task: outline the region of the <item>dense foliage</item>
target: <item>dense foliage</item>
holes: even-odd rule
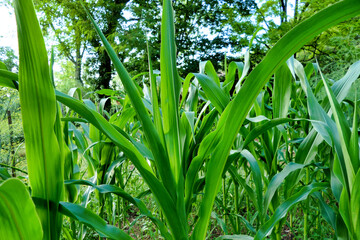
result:
[[[97,239],[101,237],[112,239],[256,239],[319,238],[360,239],[360,169],[356,80],[360,77],[360,63],[357,58],[357,27],[360,5],[357,0],[344,0],[322,10],[327,3],[296,2],[293,19],[287,16],[287,1],[268,1],[260,7],[253,1],[179,1],[124,1],[88,1],[81,6],[75,1],[36,1],[36,7],[44,12],[40,28],[32,0],[14,0],[19,42],[19,64],[10,49],[3,49],[7,56],[0,61],[0,114],[1,119],[0,192],[0,235],[10,239]],[[54,72],[54,51],[47,52],[42,32],[51,30],[59,44],[57,51],[68,59],[60,61],[62,72]],[[231,45],[237,52],[250,43],[241,61],[226,57],[221,48]],[[94,52],[88,59],[87,74],[93,74],[93,82],[81,76],[82,59],[90,45]],[[201,27],[206,27],[217,36],[212,40],[201,34]],[[276,28],[269,15],[280,16],[281,26]],[[266,32],[256,27],[262,22],[267,25]],[[92,85],[96,92],[86,92],[86,84]],[[125,19],[120,13],[125,10],[133,15]],[[241,12],[244,19],[237,18],[237,11]],[[75,86],[68,91],[72,79]],[[56,84],[55,78],[63,80]],[[26,155],[23,145],[25,139]]]

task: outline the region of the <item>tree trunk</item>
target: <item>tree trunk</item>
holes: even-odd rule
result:
[[[287,0],[280,0],[280,11],[281,9],[280,13],[281,23],[287,22]]]
[[[81,56],[76,55],[78,56],[76,56],[75,69],[75,79],[77,84],[80,84],[80,86],[83,86],[83,82],[81,78],[81,68],[82,60]]]
[[[99,76],[95,85],[95,90],[108,89],[110,88],[110,82],[112,78],[112,64],[110,58],[104,48],[101,48],[102,44],[98,37],[89,39],[91,46],[97,49],[98,60],[100,63],[98,72]],[[102,17],[102,22],[106,23],[102,29],[102,31],[105,36],[110,43],[114,43],[114,34],[117,29],[119,24],[119,20],[121,17],[121,12],[130,0],[111,0],[113,1],[108,1],[105,14]],[[111,102],[107,101],[105,106],[105,110],[109,111],[111,107]],[[106,97],[103,95],[99,95],[100,98]]]
[[[104,49],[99,48],[98,55],[100,63],[99,72],[99,77],[98,82],[95,87],[98,90],[103,89],[110,88],[110,82],[112,78],[112,64],[110,58],[107,53]],[[114,5],[108,12],[105,16],[106,22],[108,23],[103,30],[105,36],[109,42],[113,42],[114,40],[110,38],[111,36],[116,30],[118,26],[118,20],[120,17],[121,12],[129,0],[115,0],[113,3]],[[105,110],[110,111],[111,107],[111,102],[106,100]],[[100,98],[105,97],[100,95]],[[99,45],[100,47],[100,42]]]
[[[12,172],[12,177],[16,177],[15,168],[15,163],[16,165],[15,158],[15,154],[13,146],[13,134],[12,123],[12,119],[10,110],[8,110],[7,113],[8,120],[9,132],[9,151],[8,166],[11,160]]]
[[[76,29],[75,31],[77,31],[76,34],[76,50],[75,63],[74,61],[75,67],[75,77],[76,83],[80,85],[81,86],[83,86],[83,82],[81,78],[81,66],[82,62],[81,45],[81,35],[80,30]]]
[[[295,22],[297,22],[298,14],[298,3],[299,5],[298,0],[295,1],[294,14],[294,18]]]
[[[106,89],[110,88],[110,83],[112,70],[110,57],[108,56],[107,52],[103,50],[102,52],[101,50],[98,52],[100,64],[99,71],[99,76],[98,81],[95,87],[98,90],[102,89]]]
[[[95,89],[99,90],[104,89],[110,89],[110,82],[112,78],[112,67],[110,58],[105,50],[99,50],[98,54],[99,56],[100,65],[99,70],[99,76]],[[111,102],[110,100],[105,102],[105,109],[108,113],[109,112],[111,108]],[[107,96],[101,95],[98,97],[103,98]]]

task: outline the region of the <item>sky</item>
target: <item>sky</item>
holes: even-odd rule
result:
[[[17,33],[16,28],[15,15],[12,8],[8,8],[1,5],[0,6],[0,47],[4,47],[5,46],[10,47],[14,50],[16,55],[18,55]]]

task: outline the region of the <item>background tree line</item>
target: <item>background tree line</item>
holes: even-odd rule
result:
[[[231,52],[226,57],[229,61],[238,59],[242,61],[244,50],[248,47],[253,34],[261,27],[252,44],[250,58],[252,67],[257,64],[276,41],[294,26],[328,5],[337,0],[316,1],[310,0],[297,0],[293,1],[285,0],[221,0],[217,1],[207,0],[192,1],[184,0],[174,1],[176,37],[179,70],[180,76],[184,77],[188,73],[198,71],[200,61],[210,60],[218,71],[224,69],[223,65],[226,53]],[[80,2],[76,0],[35,0],[34,4],[40,14],[40,22],[45,36],[55,48],[55,60],[60,66],[60,71],[55,72],[56,85],[58,89],[65,92],[73,86],[81,86],[92,91],[116,87],[112,80],[114,76],[114,71],[109,58],[93,29]],[[150,45],[154,69],[159,69],[160,47],[160,30],[161,0],[90,0],[84,3],[99,24],[103,32],[117,52],[118,56],[132,76],[148,70],[146,43]],[[325,32],[307,44],[297,56],[300,61],[307,62],[316,58],[323,67],[324,72],[331,72],[334,78],[343,75],[346,68],[358,58],[359,28],[359,17],[353,21],[344,23]],[[0,52],[1,60],[10,62],[17,58],[11,49],[2,47]],[[11,67],[16,71],[15,65]]]

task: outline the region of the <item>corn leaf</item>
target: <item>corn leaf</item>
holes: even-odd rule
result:
[[[98,113],[95,111],[89,108],[78,100],[70,97],[60,92],[56,91],[58,101],[72,109],[100,130],[119,147],[132,162],[141,174],[144,179],[151,189],[154,196],[159,203],[162,209],[166,209],[164,213],[173,232],[180,232],[182,227],[176,212],[175,205],[169,194],[162,184],[155,176],[152,170],[145,159],[130,141],[119,132]]]
[[[358,227],[360,224],[360,183],[360,170],[359,170],[356,175],[355,179],[355,183],[352,190],[352,194],[350,202],[351,213],[352,227],[354,231],[354,235],[355,239],[360,239],[360,228]]]
[[[8,87],[10,88],[17,89],[18,87],[18,82],[17,84],[18,76],[18,75],[9,71],[4,69],[0,69],[0,86]]]
[[[345,75],[339,80],[334,83],[331,87],[332,90],[338,102],[342,102],[348,94],[350,90],[352,85],[358,78],[360,74],[360,61],[357,61],[351,65]],[[329,108],[330,110],[330,105],[327,98],[326,100],[325,98],[324,104],[324,108],[327,112]]]
[[[358,172],[358,171],[360,167],[359,148],[359,144],[358,131],[357,132],[358,126],[358,110],[357,99],[355,99],[354,109],[354,113],[353,122],[352,128],[350,141],[349,152],[351,160],[355,173]]]
[[[223,85],[225,91],[229,93],[235,81],[235,79],[236,69],[238,72],[238,79],[241,79],[241,76],[244,68],[244,64],[241,62],[231,62],[228,67],[228,71],[226,75],[226,79]]]
[[[167,151],[168,152],[171,169],[176,181],[176,190],[181,191],[179,184],[180,178],[182,174],[181,162],[182,162],[181,154],[180,131],[179,101],[181,84],[179,75],[178,74],[176,66],[176,52],[175,39],[174,20],[172,4],[170,0],[164,0],[163,3],[162,22],[161,27],[161,41],[160,60],[161,82],[161,106],[163,117],[163,126]],[[181,201],[179,196],[179,200]]]
[[[286,34],[269,52],[263,60],[250,74],[236,97],[226,108],[222,114],[217,127],[216,134],[221,135],[221,141],[216,148],[211,158],[206,176],[205,195],[199,211],[199,220],[195,227],[192,238],[197,240],[205,238],[211,212],[215,197],[221,185],[221,177],[226,161],[227,156],[229,153],[233,142],[252,105],[261,89],[278,68],[307,42],[319,33],[336,24],[359,14],[360,12],[360,2],[353,0],[349,0],[340,2],[321,11],[298,25]]]
[[[267,211],[272,198],[277,190],[281,184],[285,179],[288,175],[294,171],[301,169],[305,167],[305,165],[294,163],[288,163],[282,171],[274,176],[271,180],[268,186],[267,190],[265,194],[264,201],[264,213],[268,212]]]
[[[215,239],[217,240],[253,240],[254,238],[250,236],[244,235],[223,235],[225,236],[221,236],[217,238]]]
[[[336,215],[334,211],[325,201],[323,197],[320,192],[316,192],[312,194],[314,195],[313,196],[317,198],[319,201],[320,212],[323,218],[331,225],[334,230],[336,230]]]
[[[349,193],[351,193],[352,188],[354,183],[355,176],[355,172],[354,167],[352,161],[356,161],[356,165],[358,162],[358,155],[355,159],[351,159],[349,151],[350,145],[349,141],[350,139],[350,129],[343,113],[338,102],[335,97],[333,92],[324,78],[321,72],[321,77],[325,87],[326,93],[328,97],[331,107],[334,119],[335,119],[337,130],[340,139],[340,143],[336,143],[341,146],[342,156],[339,150],[337,152],[341,162],[346,166],[342,169],[344,177],[347,182],[346,186]]]
[[[50,70],[48,64],[47,53],[41,31],[35,12],[33,4],[31,0],[16,0],[14,3],[18,33],[19,47],[19,90],[25,140],[28,171],[30,183],[32,190],[32,196],[42,198],[57,204],[62,198],[63,194],[63,169],[64,163],[63,158],[60,152],[60,147],[54,130],[55,126],[57,109],[54,89],[50,76]],[[57,207],[51,210],[48,203],[46,208],[37,208],[39,216],[41,220],[44,232],[44,239],[58,239],[61,230],[62,220],[60,215],[57,211]]]
[[[164,184],[169,194],[175,199],[174,186],[175,188],[175,180],[170,167],[169,159],[167,155],[164,147],[153,123],[150,118],[147,110],[143,103],[142,99],[137,88],[135,84],[131,78],[108,41],[89,13],[88,12],[88,16],[93,24],[96,31],[100,37],[103,43],[105,48],[109,55],[120,78],[125,89],[138,116],[141,121],[143,129],[151,150],[155,159],[161,178],[166,180]]]
[[[325,139],[332,146],[332,134],[334,140],[338,141],[339,138],[337,132],[335,123],[325,114],[325,110],[329,114],[330,105],[327,98],[324,102],[323,108],[318,104],[309,86],[307,79],[308,73],[307,75],[301,63],[293,58],[288,61],[288,65],[291,71],[299,77],[302,86],[308,98],[309,110],[311,118],[327,123],[332,130],[328,130],[325,125],[315,123],[316,130],[313,128],[300,145],[295,158],[295,162],[303,164],[308,164],[314,157],[317,153],[317,146]],[[360,69],[357,67],[360,62],[356,62],[350,67],[345,76],[334,84],[332,88],[336,97],[337,101],[341,102],[349,92],[350,87],[360,74]],[[287,185],[295,186],[299,179],[301,174],[297,173],[296,175],[290,176],[291,180],[287,181]],[[337,160],[336,160],[333,168],[337,170],[336,165],[345,169],[345,164],[339,165]],[[339,179],[344,179],[341,175],[341,169],[337,175]],[[341,148],[338,143],[335,148],[341,152]],[[315,131],[319,131],[320,135]],[[336,193],[335,196],[339,196]],[[309,70],[308,66],[307,70]],[[310,66],[314,65],[307,65]]]
[[[4,168],[0,167],[0,178],[2,179],[1,181],[0,179],[0,183],[4,182],[2,180],[6,180],[6,179],[11,178],[11,176],[6,168]]]
[[[312,193],[320,190],[325,189],[328,187],[328,183],[312,183],[311,185],[305,186],[299,191],[288,199],[277,208],[274,214],[268,221],[263,224],[257,233],[254,239],[255,240],[259,240],[263,239],[269,234],[270,234],[275,225],[283,218],[285,217],[289,209],[294,205],[301,201],[305,200]]]
[[[235,90],[237,94],[240,90],[242,82],[245,78],[248,73],[248,72],[250,69],[250,50],[249,50],[247,51],[246,51],[244,59],[244,66],[242,70],[241,76],[240,76],[238,81],[235,87]]]
[[[182,90],[181,99],[180,108],[182,108],[183,107],[185,102],[187,99],[187,95],[189,92],[190,87],[190,83],[191,79],[195,76],[191,73],[189,73],[183,81]]]
[[[87,225],[95,230],[99,233],[101,237],[105,237],[116,240],[117,239],[132,240],[132,238],[127,234],[125,232],[114,226],[109,225],[101,218],[97,215],[91,211],[83,207],[76,204],[65,202],[60,202],[59,209],[60,212],[65,215],[80,222],[81,223]],[[35,202],[41,202],[41,199],[34,199]]]
[[[72,184],[81,185],[85,185],[90,186],[98,190],[101,194],[111,193],[115,194],[125,199],[133,204],[139,209],[141,214],[149,218],[153,223],[157,225],[165,239],[172,239],[171,234],[170,236],[167,230],[167,229],[163,223],[158,218],[154,217],[151,213],[146,207],[146,206],[140,199],[136,198],[134,198],[122,189],[116,186],[103,184],[104,185],[96,185],[89,181],[83,180],[69,180],[64,183],[67,185],[74,185]]]
[[[0,235],[2,239],[11,239],[15,240],[19,239],[23,240],[28,239],[43,239],[43,233],[41,223],[36,211],[34,203],[32,201],[28,191],[25,186],[20,180],[16,179],[8,179],[0,185],[0,223]]]
[[[260,216],[262,216],[263,212],[263,187],[262,180],[263,182],[261,171],[258,163],[252,154],[247,150],[242,150],[241,154],[248,162],[250,166],[252,174],[253,174],[253,178],[255,185],[256,189],[255,194],[256,192],[256,205]]]
[[[273,119],[269,120],[262,124],[257,126],[250,131],[251,132],[247,134],[243,144],[242,147],[242,148],[246,148],[246,146],[250,143],[256,138],[263,133],[274,127],[285,123],[297,121],[308,121],[305,119],[297,119],[283,118],[279,118],[277,119]]]
[[[349,193],[346,188],[343,188],[342,192],[341,193],[339,204],[339,211],[343,221],[344,221],[345,224],[349,234],[352,235],[354,230],[352,226],[352,213],[351,204],[350,200]]]
[[[162,141],[162,144],[165,144],[163,129],[162,125],[161,114],[159,106],[158,92],[157,89],[156,76],[154,73],[152,65],[150,47],[149,48],[149,44],[147,41],[148,58],[149,72],[150,77],[151,97],[152,109],[154,118],[154,122],[156,129],[158,132]]]
[[[199,82],[207,97],[210,101],[215,107],[218,111],[220,113],[224,110],[228,103],[229,103],[230,99],[220,87],[216,83],[213,79],[208,76],[204,74],[200,74],[196,73],[194,75]]]
[[[174,13],[171,0],[163,0],[162,18],[161,27],[161,39],[160,60],[161,82],[160,92],[161,100],[161,105],[163,120],[163,127],[168,158],[170,164],[172,176],[175,178],[175,188],[171,189],[176,191],[175,206],[182,223],[184,224],[176,227],[182,230],[173,233],[177,239],[182,239],[187,238],[187,223],[184,196],[184,180],[182,152],[180,130],[180,119],[179,108],[181,84],[180,78],[177,71],[176,62],[175,28],[174,25]],[[163,178],[164,183],[168,181],[168,179]]]
[[[240,174],[238,174],[236,168],[234,166],[230,165],[229,168],[229,172],[231,175],[233,179],[237,184],[241,185],[244,190],[245,190],[249,197],[249,198],[254,200],[256,199],[256,195],[253,189],[248,185],[246,180],[242,178]]]
[[[287,115],[290,104],[290,99],[292,83],[292,76],[290,71],[286,64],[282,64],[275,74],[274,86],[273,93],[273,118],[285,118]]]
[[[204,61],[200,62],[200,68],[199,70],[200,74],[208,75],[209,78],[213,81],[214,81],[217,86],[220,87],[220,80],[214,67],[211,61]]]

